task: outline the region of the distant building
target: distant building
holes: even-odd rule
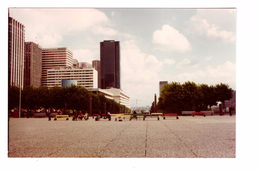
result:
[[[118,41],[110,40],[106,40],[102,42],[100,42],[100,53],[101,73],[101,87],[102,89],[111,88],[111,87],[120,89],[120,42]]]
[[[120,89],[115,88],[112,88],[108,89],[101,89],[104,90],[113,94],[113,98],[116,102],[122,104],[120,105],[124,105],[129,108],[130,108],[130,97],[124,92]]]
[[[98,74],[98,88],[101,88],[101,72],[100,61],[98,60],[93,60],[92,63],[92,67],[97,70]]]
[[[79,63],[77,59],[73,59],[73,67],[79,67]]]
[[[9,87],[11,85],[19,87],[23,90],[24,82],[24,58],[25,30],[25,26],[14,19],[10,17],[8,17],[8,83]]]
[[[88,91],[94,94],[102,94],[106,97],[105,98],[113,100],[113,94],[103,89],[97,88],[87,88]]]
[[[82,86],[86,88],[97,88],[97,72],[95,69],[91,68],[85,68],[61,67],[55,67],[55,68],[47,70],[47,86],[49,87],[60,86],[61,88],[62,84],[62,80],[73,80],[77,81],[77,85],[80,86]]]
[[[168,84],[168,81],[160,81],[159,84],[159,96],[160,94],[162,89],[164,85]]]
[[[73,66],[73,54],[71,50],[65,47],[61,47],[63,48],[46,48],[42,49],[42,86],[47,86],[47,70],[51,69],[55,67],[66,67]]]
[[[80,62],[80,63],[79,67],[86,68],[91,68],[93,66],[89,63],[85,62]]]
[[[39,87],[41,86],[42,68],[42,47],[37,44],[33,42],[25,42],[24,68],[24,86],[28,86]]]

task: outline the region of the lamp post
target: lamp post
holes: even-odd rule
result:
[[[92,97],[90,95],[90,116],[92,116]]]
[[[106,101],[104,104],[104,112],[106,116]]]

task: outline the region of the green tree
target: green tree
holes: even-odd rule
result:
[[[206,110],[208,105],[209,106],[211,107],[212,105],[216,105],[217,100],[215,91],[215,87],[211,85],[212,86],[208,86],[207,84],[201,84],[200,86],[199,84],[199,89],[201,93],[200,92],[202,101],[201,104],[202,110]]]
[[[202,92],[199,92],[198,86],[193,82],[187,81],[189,82],[185,82],[182,86],[183,100],[184,106],[184,110],[193,110],[195,111],[197,106],[201,103],[201,96],[202,95],[198,94]]]
[[[183,100],[182,87],[180,83],[176,82],[171,82],[173,83],[164,85],[163,89],[162,89],[158,104],[159,108],[164,110],[168,112],[180,112],[183,105]]]
[[[225,109],[225,100],[230,100],[233,96],[232,92],[233,94],[233,92],[231,88],[230,89],[228,84],[219,83],[221,84],[218,84],[215,86],[217,101],[221,101],[223,105],[223,109]]]
[[[20,91],[19,87],[14,86],[10,86],[10,88],[8,90],[8,108],[9,110],[14,108],[14,107],[19,105],[19,91]]]

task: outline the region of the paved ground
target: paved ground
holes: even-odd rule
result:
[[[24,118],[18,119],[14,118],[10,118],[9,123],[9,157],[124,157],[143,158],[147,157],[180,158],[236,158],[236,116],[212,116],[202,117],[204,116],[186,117],[180,116],[178,120],[174,117],[170,117],[165,120],[161,118],[158,122],[156,118],[146,118],[146,120],[132,120],[126,119],[121,122],[113,120],[109,121],[107,120],[95,121],[91,118],[87,121],[76,121],[61,119],[54,121],[50,121],[46,118]]]

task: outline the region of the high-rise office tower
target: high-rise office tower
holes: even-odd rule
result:
[[[120,42],[118,41],[110,40],[106,40],[102,42],[100,42],[100,51],[101,71],[101,87],[102,89],[111,88],[111,87],[120,89]]]
[[[71,50],[65,47],[61,47],[63,48],[46,48],[42,49],[42,86],[46,86],[47,88],[47,70],[56,67],[66,67],[73,66],[73,54]]]
[[[14,19],[10,17],[8,17],[8,86],[12,85],[15,86],[19,87],[23,90],[24,74],[24,69],[23,71],[24,65],[24,53],[25,33],[25,29],[24,25],[23,25]]]
[[[168,84],[168,81],[160,81],[159,84],[159,96],[160,94],[162,89],[164,85]]]
[[[98,88],[101,88],[101,74],[100,61],[98,60],[93,60],[92,63],[92,68],[96,69],[96,70],[98,73]]]
[[[24,67],[24,86],[28,86],[39,87],[41,86],[42,68],[42,47],[37,44],[33,42],[25,42],[25,46]]]

